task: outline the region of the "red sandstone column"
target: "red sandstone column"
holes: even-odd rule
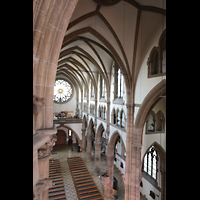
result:
[[[85,129],[81,129],[82,131],[82,150],[86,151],[84,150],[86,150],[85,141]]]
[[[113,166],[114,162],[114,155],[111,155],[107,154],[107,165],[111,167],[111,169],[107,170],[107,173],[110,179],[109,185],[108,183],[106,186],[106,188],[104,188],[104,193],[107,198],[114,199],[113,192],[113,184],[114,168]]]
[[[130,184],[129,180],[131,175],[130,168],[131,163],[130,165],[130,163],[131,159],[130,161],[131,153],[130,148],[131,136],[130,138],[131,132],[130,134],[131,128],[131,112],[132,104],[128,103],[130,104],[127,103],[126,105],[127,109],[127,124],[126,141],[126,160],[125,177],[125,200],[129,200],[129,190]]]
[[[101,142],[99,142],[95,141],[95,173],[98,173],[99,172],[98,165],[100,161],[100,152],[101,148],[100,150],[101,146]]]
[[[87,161],[91,161],[91,151],[92,147],[91,134],[91,130],[88,130],[87,141],[87,158],[86,159]]]

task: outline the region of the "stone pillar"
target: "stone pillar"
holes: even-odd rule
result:
[[[82,131],[82,150],[86,151],[84,150],[86,150],[85,139],[85,132],[86,130],[85,129],[81,129]]]
[[[97,173],[99,173],[98,164],[99,166],[101,155],[100,157],[101,146],[101,142],[99,142],[95,141],[95,171],[94,169],[95,173],[99,174]]]
[[[86,160],[89,161],[91,161],[91,157],[92,143],[91,130],[88,130],[87,137],[87,156]]]
[[[107,154],[107,164],[110,168],[111,167],[108,171],[107,169],[107,173],[110,179],[110,182],[106,185],[106,189],[104,186],[104,195],[105,197],[110,199],[114,199],[113,192],[113,184],[114,168],[113,166],[114,162],[114,155]]]
[[[110,101],[107,101],[107,118],[106,118],[107,120],[106,121],[107,121],[107,128],[106,128],[106,132],[109,139],[109,134],[110,134]],[[108,141],[107,141],[108,142]],[[108,143],[107,144],[108,144]]]
[[[44,180],[39,181],[36,185],[33,190],[33,200],[46,200],[50,199],[48,197],[48,187],[49,189],[52,185],[52,180],[48,179],[44,179]]]
[[[130,195],[129,194],[129,189],[130,185],[129,181],[131,174],[130,167],[131,163],[130,165],[131,158],[130,160],[131,151],[130,147],[131,139],[131,118],[132,106],[134,106],[130,103],[128,103],[126,104],[127,110],[127,124],[126,141],[126,160],[125,177],[125,200],[129,200]]]
[[[95,136],[97,132],[97,99],[95,99],[95,123],[94,121],[95,129]]]
[[[39,134],[43,133],[44,135],[48,135],[49,139],[49,141],[47,142],[39,148],[38,149],[37,154],[38,152],[38,164],[39,180],[33,189],[34,195],[34,200],[48,200],[48,188],[51,187],[52,187],[52,181],[53,180],[49,179],[49,157],[50,155],[56,140],[56,136],[55,134],[51,134],[55,132],[55,129],[51,130],[45,129],[38,131],[40,132]]]
[[[140,190],[141,172],[141,150],[142,146],[143,145],[134,143],[134,144],[131,145],[131,163],[130,168],[131,166],[130,172],[131,170],[130,187],[130,195],[129,199],[136,200],[140,200]]]

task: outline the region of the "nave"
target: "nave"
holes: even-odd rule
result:
[[[100,180],[99,176],[94,173],[95,169],[95,164],[94,153],[92,153],[91,158],[91,162],[86,162],[86,152],[78,152],[77,146],[73,146],[73,152],[72,149],[72,145],[55,145],[53,148],[50,158],[51,159],[59,158],[61,166],[62,176],[64,184],[66,199],[74,200],[78,200],[76,189],[73,180],[70,170],[68,162],[68,158],[73,157],[81,157],[83,160],[99,191],[102,195],[104,198],[104,200],[109,200],[103,196],[104,192],[103,190],[103,186]],[[116,199],[123,200],[124,198],[125,193],[125,189],[123,181],[121,174],[118,169],[114,166],[114,177],[117,178],[119,191],[118,192],[118,198]],[[107,157],[102,156],[100,161],[105,161]]]

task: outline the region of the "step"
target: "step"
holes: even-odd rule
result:
[[[78,179],[73,178],[74,180],[74,181],[78,182],[76,181],[85,180],[92,179],[92,177],[90,176],[82,178],[76,178]]]
[[[52,196],[48,198],[54,200],[63,199],[67,199],[65,194],[60,194],[62,195]]]
[[[85,171],[89,171],[86,169],[82,170],[70,170],[73,172],[78,172]]]
[[[86,194],[87,194],[98,191],[99,193],[99,190],[97,189],[92,189],[94,190],[83,191],[80,193],[79,194],[79,195]]]
[[[77,189],[78,192],[81,191],[92,189],[97,188],[97,186],[95,184],[94,186],[88,187],[87,186],[83,188]]]
[[[83,184],[75,187],[80,188],[90,185],[91,187],[91,185],[95,185],[96,186],[94,182],[91,183]]]
[[[59,188],[64,187],[64,184],[59,184],[55,185],[52,187],[48,189],[51,190],[55,188]]]
[[[90,174],[84,174],[82,175],[73,175],[73,178],[83,177],[86,176],[90,176]]]
[[[63,181],[63,178],[59,178],[57,179],[53,179],[52,182],[59,181]]]
[[[98,200],[105,199],[103,197],[99,195],[99,197],[94,196],[94,197],[85,198],[82,200],[90,200],[95,199],[93,200]]]
[[[91,179],[89,180],[78,182],[77,181],[76,185],[83,183],[93,183],[95,182]]]
[[[62,175],[58,175],[56,176],[50,177],[48,178],[52,179],[62,178]]]
[[[57,185],[64,184],[64,183],[63,179],[62,181],[58,181],[52,180],[52,187],[56,186]],[[55,185],[53,185],[54,182]]]
[[[81,198],[79,199],[83,199],[91,197],[98,196],[98,197],[101,196],[101,192],[100,194],[99,191],[98,192],[94,192],[90,194],[86,194],[78,196]]]
[[[49,197],[57,196],[58,195],[65,194],[65,191],[62,192],[60,191],[56,192],[53,193],[55,194],[49,194]]]
[[[52,193],[59,191],[65,191],[65,188],[63,187],[61,188],[57,188],[49,190],[49,194]]]
[[[89,174],[89,172],[87,171],[83,172],[77,172],[73,173],[73,177],[74,176],[82,174]]]

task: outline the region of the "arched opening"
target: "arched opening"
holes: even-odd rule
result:
[[[66,132],[62,130],[57,130],[56,137],[57,135],[57,142],[56,140],[55,145],[67,144],[66,143]]]
[[[95,149],[95,131],[94,124],[92,118],[91,119],[89,123],[89,125],[87,131],[87,141],[86,145],[87,157],[87,161],[91,161],[91,155],[93,150],[94,153]]]
[[[122,149],[125,145],[124,146],[124,142],[119,132],[117,131],[115,131],[111,137],[109,141],[110,141],[107,148],[107,165],[111,167],[110,171],[109,169],[108,171],[108,175],[110,178],[111,183],[110,184],[110,188],[112,188],[113,194],[113,195],[117,197],[119,194],[120,192],[120,197],[123,198],[124,198],[125,193],[124,188],[124,182],[123,184],[121,179],[119,184],[119,178],[118,180],[115,176],[114,178],[114,166],[113,168],[114,162],[116,165],[123,152],[124,155],[125,151],[126,150]],[[125,168],[125,161],[124,163],[123,161],[121,165],[121,163],[122,159],[119,163],[119,166]],[[120,183],[122,185],[119,187]],[[124,171],[125,173],[125,169],[124,168]],[[120,167],[119,168],[120,170]]]
[[[146,120],[152,109],[157,103],[161,100],[162,96],[166,95],[166,80],[164,79],[155,86],[147,95],[144,99],[140,107],[136,117],[134,130],[133,134],[134,150],[132,150],[134,155],[134,158],[133,158],[137,164],[137,166],[140,166],[140,171],[139,168],[135,169],[133,168],[134,173],[132,175],[132,179],[136,179],[137,180],[135,184],[136,185],[135,189],[136,191],[140,191],[141,173],[142,162],[141,161],[141,146],[143,142],[142,140],[143,136],[143,131]],[[162,200],[165,200],[166,195],[164,193],[166,192],[163,192],[162,196],[163,194]]]
[[[79,135],[71,128],[67,126],[58,126],[57,129],[59,131],[64,131],[65,133],[65,143],[63,144],[67,145],[71,145],[70,148],[72,145],[77,147],[78,150],[78,148],[82,149],[82,141],[80,139]]]
[[[141,165],[142,177],[143,177],[149,181],[156,188],[160,191],[161,195],[161,200],[165,200],[166,192],[166,153],[162,146],[156,142],[153,142],[146,151],[142,159],[142,167]],[[153,169],[155,171],[154,176],[154,180],[153,178],[149,178],[150,176],[149,174],[153,175],[151,172],[153,173]],[[156,163],[156,170],[151,167],[150,166],[150,170],[145,167],[149,167],[150,165],[155,166]],[[157,156],[156,161],[155,158],[154,156],[155,154],[153,150],[155,149]],[[145,185],[142,186],[145,187]],[[154,162],[155,160],[155,163],[152,162]]]
[[[95,140],[95,172],[97,173],[99,172],[98,167],[99,162],[100,164],[101,159],[101,155],[103,152],[105,156],[106,146],[105,130],[103,124],[101,123],[98,128],[97,131],[96,137]]]

